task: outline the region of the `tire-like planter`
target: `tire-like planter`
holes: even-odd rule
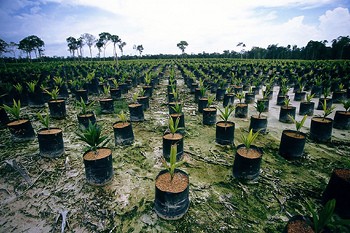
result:
[[[298,159],[303,155],[306,139],[306,134],[293,130],[285,130],[282,132],[281,139],[279,149],[279,154],[283,157],[289,160]]]
[[[233,167],[233,176],[238,179],[247,180],[253,180],[257,179],[260,173],[260,167],[263,154],[262,150],[252,144],[247,153],[245,146],[245,145],[242,144],[237,147],[237,150],[235,156]]]
[[[207,108],[204,108],[203,111],[203,125],[207,125],[209,126],[214,125],[216,124],[216,120],[217,110],[218,109],[211,107]]]
[[[220,144],[221,145],[232,145],[234,140],[234,137],[235,123],[228,121],[229,122],[222,121],[220,121],[216,123],[216,143]]]
[[[170,160],[170,156],[171,146],[176,144],[177,145],[177,149],[176,160],[179,161],[180,161],[183,155],[183,135],[179,134],[181,133],[170,134],[172,133],[167,133],[163,135],[163,157],[168,161]]]
[[[143,107],[142,105],[137,103],[138,104],[129,104],[128,106],[130,114],[130,121],[133,122],[140,122],[144,121],[144,114]]]
[[[313,116],[314,112],[315,103],[313,102],[302,102],[304,101],[300,102],[299,113],[299,115],[304,115]]]
[[[155,211],[158,216],[163,219],[170,220],[174,220],[182,218],[185,215],[189,208],[190,203],[189,198],[189,178],[186,172],[176,169],[174,175],[173,182],[169,181],[171,176],[167,170],[163,170],[157,175],[155,185],[155,196],[154,205]],[[172,183],[175,183],[180,184],[173,187]]]
[[[99,148],[98,147],[96,155],[94,151],[88,151],[84,153],[83,157],[85,168],[85,173],[87,182],[92,185],[101,186],[105,185],[110,182],[112,181],[113,177],[112,154],[112,150],[111,150],[107,148]]]
[[[115,145],[131,145],[134,141],[134,135],[132,125],[129,121],[124,123],[120,121],[118,121],[113,124],[113,128],[115,141]]]
[[[255,94],[253,93],[246,93],[245,96],[245,103],[247,104],[251,104],[255,102]]]
[[[234,94],[232,93],[225,93],[223,101],[223,107],[225,107],[229,105],[231,105],[231,107],[234,103]]]
[[[203,113],[203,109],[206,108],[208,103],[208,99],[206,97],[204,98],[200,98],[198,101],[198,111],[199,113]]]
[[[334,118],[334,122],[333,127],[339,129],[345,129],[349,130],[350,128],[350,112],[344,111],[336,111]]]
[[[45,105],[45,103],[43,95],[41,91],[37,91],[34,93],[28,93],[28,103],[29,107],[38,108],[44,107]]]
[[[322,119],[324,118],[321,117],[314,117],[311,119],[310,132],[310,138],[315,141],[324,142],[328,141],[331,139],[332,133],[333,123],[333,119],[329,118]]]
[[[294,101],[304,101],[305,100],[306,92],[296,92],[294,97]]]
[[[293,120],[289,117],[293,117],[291,118],[295,119],[296,109],[296,107],[292,106],[281,106],[280,110],[279,119],[280,122],[292,124],[293,122]]]
[[[12,140],[15,142],[20,142],[34,140],[35,138],[35,134],[34,130],[30,121],[26,119],[19,119],[21,120],[10,121],[7,125],[12,137]]]
[[[332,199],[336,199],[336,205],[335,210],[338,214],[339,216],[343,218],[348,219],[350,218],[350,198],[349,200],[350,192],[350,169],[337,168],[333,170],[333,171],[329,181],[323,194],[322,200],[324,204],[325,203]]]
[[[260,133],[264,134],[265,132],[266,134],[267,126],[267,122],[268,124],[267,117],[265,116],[260,116],[260,118],[259,119],[258,115],[252,115],[250,119],[250,123],[249,130],[251,130],[252,129],[254,133],[260,130]]]
[[[59,157],[64,154],[64,146],[62,130],[58,128],[51,128],[49,129],[45,128],[38,131],[37,134],[39,146],[39,154],[43,157],[51,158],[55,158]]]
[[[82,128],[88,128],[89,124],[90,121],[92,125],[93,124],[97,123],[96,122],[96,118],[94,113],[92,112],[88,112],[85,114],[81,114],[77,115],[77,117],[79,124]]]
[[[48,103],[50,114],[51,117],[57,119],[64,119],[66,116],[66,107],[65,100],[63,99],[59,99],[55,100],[52,100],[48,101]]]
[[[247,118],[248,112],[248,104],[238,103],[237,105],[236,103],[235,113],[235,117],[238,118]]]
[[[143,97],[138,97],[137,100],[138,103],[142,105],[143,109],[143,111],[147,111],[145,110],[149,109],[149,97],[147,96],[141,96]]]

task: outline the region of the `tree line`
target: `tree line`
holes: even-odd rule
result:
[[[350,40],[349,36],[341,36],[332,40],[330,46],[327,46],[328,40],[318,41],[309,41],[306,46],[300,48],[295,45],[280,46],[277,44],[272,44],[265,48],[253,46],[250,50],[245,50],[246,44],[242,42],[238,43],[235,47],[242,48],[240,52],[225,50],[221,53],[210,53],[186,54],[185,50],[188,45],[187,41],[181,41],[176,45],[182,51],[182,57],[194,58],[196,57],[207,58],[211,57],[224,58],[269,59],[292,59],[315,60],[350,59]],[[102,51],[104,59],[118,61],[117,50],[117,45],[121,53],[122,59],[132,59],[136,56],[127,56],[123,55],[123,49],[126,44],[118,35],[114,35],[107,32],[101,32],[97,38],[93,35],[88,33],[84,33],[80,37],[76,38],[72,36],[66,38],[67,45],[72,59],[88,59],[83,57],[82,50],[85,45],[89,47],[90,60],[94,60],[92,53],[92,47],[96,47],[98,51],[97,57],[100,61]],[[45,42],[34,34],[23,39],[18,43],[12,42],[8,43],[0,38],[0,57],[5,53],[12,54],[12,61],[17,58],[16,51],[20,50],[24,52],[28,59],[32,60],[32,53],[34,53],[36,58],[43,59]],[[145,58],[175,58],[179,55],[163,54],[151,55],[142,56]],[[106,58],[105,53],[109,44],[113,44],[113,57]],[[144,49],[142,44],[140,45],[134,45],[133,49],[139,52],[140,58]],[[44,57],[46,61],[53,58]],[[58,59],[65,59],[64,56]],[[6,60],[11,60],[8,56]]]

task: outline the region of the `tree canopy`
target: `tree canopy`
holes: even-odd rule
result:
[[[177,45],[177,47],[183,52],[181,53],[185,53],[185,50],[186,48],[189,44],[185,41],[180,41]]]
[[[35,51],[34,52],[37,58],[37,52],[39,55],[39,57],[41,57],[44,50],[44,48],[43,50],[45,44],[43,40],[41,40],[38,36],[32,35],[27,37],[26,37],[19,42],[18,48],[23,51],[27,53],[27,57],[31,59],[31,52]]]

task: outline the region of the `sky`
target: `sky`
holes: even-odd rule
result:
[[[124,48],[124,55],[132,55],[139,54],[133,49],[133,45],[143,45],[143,54],[180,54],[181,50],[175,45],[184,39],[189,44],[185,51],[189,54],[221,52],[225,50],[240,52],[243,48],[236,45],[240,42],[244,42],[247,51],[254,46],[265,48],[269,45],[276,44],[280,46],[295,45],[303,48],[310,40],[319,41],[326,40],[330,42],[340,36],[350,36],[350,0],[0,0],[0,38],[8,42],[18,42],[27,36],[36,35],[45,42],[45,48],[44,55],[49,56],[69,56],[66,38],[72,36],[78,39],[82,33],[93,34],[97,39],[100,32],[108,32],[118,36],[127,44]],[[106,50],[106,56],[112,56],[113,47],[111,43]],[[88,46],[84,46],[83,55],[89,56]],[[98,54],[97,48],[93,48],[93,57]]]

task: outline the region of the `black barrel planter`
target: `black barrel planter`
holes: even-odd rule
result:
[[[185,131],[185,120],[184,113],[171,113],[170,115],[175,123],[178,117],[179,119],[178,129],[177,133],[178,132],[183,135],[184,135]]]
[[[263,102],[265,107],[263,111],[264,112],[268,112],[269,110],[269,99],[258,99],[257,102],[258,105],[260,102]]]
[[[238,118],[247,118],[248,112],[248,104],[238,103],[237,105],[236,103],[235,113],[235,117]]]
[[[234,86],[234,91],[237,95],[237,93],[242,93],[243,89],[243,86]]]
[[[75,97],[76,95],[76,99],[77,101],[81,101],[82,98],[85,103],[89,102],[88,101],[88,91],[86,90],[76,90]]]
[[[94,113],[92,112],[88,112],[85,114],[78,114],[77,117],[79,124],[82,128],[88,128],[89,124],[90,121],[92,125],[96,123],[96,118]]]
[[[296,215],[291,218],[290,218],[283,231],[281,232],[284,233],[297,233],[310,232],[314,232],[313,228],[311,226],[311,221],[307,218],[301,215]]]
[[[232,106],[234,103],[234,96],[236,96],[232,93],[225,93],[223,101],[223,107],[230,106]]]
[[[115,141],[115,145],[131,145],[134,141],[134,135],[132,126],[131,122],[127,121],[127,122],[118,121],[113,124],[114,135]]]
[[[59,93],[58,94],[59,98],[66,99],[69,97],[69,93],[66,85],[62,85],[59,89]]]
[[[300,115],[304,115],[313,116],[314,112],[315,103],[313,102],[308,102],[302,101],[301,103],[300,101],[299,114]]]
[[[335,168],[332,173],[329,181],[324,192],[323,191],[322,201],[325,205],[329,200],[335,199],[336,203],[335,212],[341,217],[345,219],[350,219],[350,198],[349,200],[350,192],[350,169],[344,168]]]
[[[323,110],[323,109],[324,100],[325,98],[319,98],[318,107],[317,105],[317,110]],[[329,107],[330,109],[333,103],[332,99],[326,98],[326,100],[326,104],[327,110]]]
[[[26,119],[22,119],[18,120],[12,121],[6,124],[11,134],[13,142],[20,142],[34,140],[35,138],[35,134],[34,130],[30,121]]]
[[[314,117],[311,119],[310,132],[310,138],[315,141],[325,142],[330,140],[332,135],[333,119],[329,118],[318,117]]]
[[[235,156],[233,167],[233,176],[238,179],[247,180],[253,180],[257,179],[260,173],[260,167],[263,153],[261,149],[253,145],[251,145],[249,150],[246,149],[245,145],[242,144],[237,147],[237,150]]]
[[[155,185],[155,193],[154,208],[156,213],[160,218],[168,220],[176,220],[181,218],[185,215],[189,208],[190,203],[189,198],[189,178],[187,173],[178,169],[175,169],[175,173],[174,175],[173,182],[169,181],[170,179],[170,174],[167,170],[163,170],[157,175]],[[180,184],[175,186],[171,184],[175,183]]]
[[[218,101],[222,101],[224,97],[226,90],[224,89],[218,88],[216,91],[216,100]]]
[[[279,106],[280,106],[284,105],[284,101],[290,97],[286,95],[287,96],[277,96],[277,100],[276,104]]]
[[[306,92],[296,92],[294,97],[294,101],[304,101],[305,100]]]
[[[350,112],[348,111],[336,111],[335,114],[334,118],[334,122],[333,127],[339,129],[345,129],[349,130],[350,128]]]
[[[279,116],[279,121],[285,123],[289,123],[289,124],[293,123],[293,119],[292,121],[291,116],[294,120],[295,119],[296,111],[296,107],[292,106],[281,106]]]
[[[125,83],[121,83],[119,86],[120,91],[121,89],[121,94],[127,94],[128,92],[128,84]]]
[[[121,97],[121,91],[118,87],[117,89],[110,89],[110,93],[111,97],[113,100],[117,100],[121,99],[122,95]]]
[[[206,98],[200,98],[198,101],[198,111],[199,113],[203,113],[203,109],[207,107],[208,103],[208,99]]]
[[[207,126],[215,125],[216,123],[216,121],[217,109],[213,107],[208,107],[210,108],[204,108],[203,111],[203,125],[209,125]]]
[[[129,104],[128,106],[130,114],[130,121],[133,122],[140,122],[144,121],[144,114],[143,107],[142,105],[137,103],[138,104]]]
[[[51,128],[49,129],[45,128],[38,131],[37,134],[39,146],[39,154],[43,157],[51,158],[55,158],[59,157],[64,154],[64,146],[62,130],[58,128]]]
[[[337,92],[333,92],[332,97],[333,104],[334,103],[340,103],[345,100],[346,100],[347,96],[347,95],[346,91],[335,91]]]
[[[253,93],[246,93],[245,96],[245,102],[246,104],[250,104],[255,102],[255,94]]]
[[[100,99],[99,101],[102,115],[103,114],[109,114],[114,113],[114,102],[112,98],[107,98],[105,99]]]
[[[144,92],[144,95],[150,98],[152,97],[153,93],[153,91],[152,86],[143,86],[142,88]]]
[[[34,93],[29,92],[28,95],[28,103],[29,107],[40,108],[45,106],[45,102],[44,100],[43,93],[41,91],[37,91]]]
[[[96,152],[94,151],[87,151],[83,156],[84,163],[85,167],[85,171],[86,179],[89,184],[98,186],[102,186],[112,181],[113,177],[112,154],[112,150],[111,150],[107,148],[98,148]]]
[[[220,144],[221,145],[232,145],[234,140],[234,136],[235,124],[234,122],[226,121],[228,122],[222,121],[220,121],[216,123],[216,143]]]
[[[50,114],[51,117],[57,119],[64,119],[66,116],[66,107],[65,100],[63,99],[59,99],[55,100],[52,100],[48,101],[48,103]]]
[[[170,160],[170,156],[171,146],[176,144],[177,145],[177,149],[176,160],[179,161],[180,161],[183,155],[183,135],[179,133],[171,134],[173,133],[165,133],[162,138],[163,140],[163,157],[168,161]]]
[[[195,91],[198,87],[198,83],[192,83],[190,89],[190,93],[193,94],[195,93]]]
[[[306,134],[293,130],[284,130],[282,133],[279,149],[279,154],[283,157],[289,160],[298,159],[303,155],[306,139]]]
[[[6,125],[9,121],[8,115],[7,115],[6,111],[2,108],[0,108],[0,128],[5,127]]]
[[[347,90],[347,98],[350,99],[350,87],[348,87]]]
[[[142,96],[137,98],[137,102],[142,105],[143,111],[147,111],[145,110],[149,109],[149,97],[147,96]]]
[[[260,90],[260,87],[253,87],[252,90],[255,95],[258,95]]]
[[[195,95],[194,102],[197,103],[198,103],[198,100],[202,97],[203,97],[201,93],[200,88],[196,88],[195,91]]]
[[[265,132],[266,134],[267,126],[267,122],[268,124],[267,117],[265,116],[260,116],[260,117],[257,115],[252,115],[250,119],[249,132],[252,129],[254,133],[260,130],[260,133],[264,134]]]
[[[311,89],[311,95],[314,95],[314,98],[320,98],[322,93],[322,87],[320,86],[313,86]]]

